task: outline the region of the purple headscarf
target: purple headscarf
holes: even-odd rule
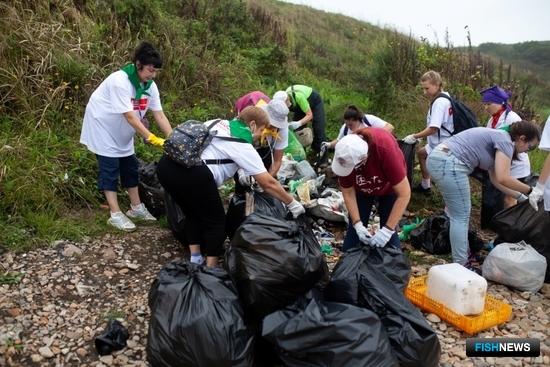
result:
[[[511,94],[500,87],[495,85],[491,87],[480,92],[482,96],[482,102],[490,103],[503,104],[501,105],[507,104],[508,100],[511,96]]]

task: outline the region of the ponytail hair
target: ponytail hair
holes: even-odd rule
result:
[[[540,128],[536,123],[528,121],[524,120],[510,124],[508,131],[510,135],[513,142],[515,142],[519,140],[521,136],[525,136],[526,141],[536,140],[540,141],[541,137],[541,133]],[[514,153],[512,159],[517,160],[518,151],[514,148]]]
[[[437,72],[433,70],[430,70],[422,75],[420,81],[422,82],[426,82],[426,81],[434,85],[438,86],[440,91],[443,90],[444,84],[443,80],[440,74],[440,73]]]
[[[345,121],[349,120],[353,120],[362,121],[364,117],[364,113],[357,107],[354,105],[350,105],[345,109],[343,118]]]

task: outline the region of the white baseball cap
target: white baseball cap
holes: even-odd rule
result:
[[[284,103],[288,97],[286,91],[280,90],[281,91],[277,91],[273,96],[273,100],[282,100]]]
[[[269,117],[271,127],[272,126],[280,129],[288,127],[288,116],[289,110],[284,101],[277,99],[273,99],[267,104],[260,107],[266,111]]]
[[[349,134],[339,140],[335,147],[335,152],[332,164],[332,171],[338,176],[345,177],[349,175],[357,165],[365,159],[368,153],[368,143],[357,134]]]

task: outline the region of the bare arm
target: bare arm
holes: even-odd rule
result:
[[[273,151],[273,161],[269,170],[269,174],[274,177],[277,177],[277,174],[282,164],[282,159],[284,151],[282,150],[278,150],[278,149]]]
[[[307,124],[308,123],[313,119],[313,114],[311,109],[309,109],[305,114],[305,116],[300,120],[298,121],[300,122],[302,126]]]
[[[151,132],[142,124],[140,120],[137,116],[135,112],[131,111],[130,111],[123,114],[128,122],[134,129],[139,135],[146,139],[148,139],[151,134]]]
[[[292,196],[286,192],[277,180],[267,172],[262,173],[254,176],[256,181],[264,191],[283,202],[283,203],[288,204],[294,200]]]
[[[341,188],[342,194],[343,194],[344,202],[348,211],[351,221],[352,225],[360,221],[360,217],[356,198],[356,194],[354,186],[347,188]]]
[[[508,189],[516,191],[524,194],[528,194],[531,188],[529,186],[510,176],[510,169],[511,163],[510,158],[506,156],[503,152],[497,150],[495,155],[494,177],[492,182],[503,186]]]
[[[516,198],[520,192],[509,189],[501,184],[498,183],[495,177],[495,173],[494,169],[488,171],[490,180],[495,187],[500,191],[506,195]]]
[[[547,155],[546,159],[539,177],[538,182],[542,184],[546,183],[547,180],[550,175],[550,155]]]
[[[427,127],[427,128],[418,133],[415,133],[413,136],[418,139],[433,135],[439,131],[439,129],[435,127]]]
[[[410,200],[411,192],[409,182],[407,176],[399,183],[392,187],[397,197],[394,203],[386,224],[387,227],[394,230],[402,217],[405,210]]]
[[[157,124],[166,137],[167,137],[171,134],[172,130],[172,128],[169,121],[163,111],[152,111],[153,116]]]

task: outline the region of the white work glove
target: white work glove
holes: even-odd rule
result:
[[[243,169],[238,169],[237,174],[238,172],[238,176],[239,182],[240,184],[247,187],[251,187],[255,184],[255,180],[253,176],[249,176],[245,174]]]
[[[402,141],[408,144],[414,144],[420,139],[415,138],[414,135],[415,134],[410,134],[402,139]]]
[[[294,218],[296,218],[302,214],[306,213],[305,212],[305,209],[301,203],[294,199],[291,203],[287,204],[287,208],[292,214]]]
[[[534,186],[529,196],[529,201],[531,206],[537,211],[538,211],[538,205],[539,201],[543,198],[545,184],[543,184],[539,182],[538,181],[535,187]]]
[[[331,142],[322,142],[320,146],[320,155],[324,155],[326,151],[330,148]]]
[[[356,222],[353,226],[359,238],[360,242],[364,243],[365,244],[370,244],[371,237],[369,232],[367,228],[365,227],[361,221]]]
[[[518,203],[520,203],[529,199],[530,198],[526,195],[522,193],[520,193],[516,196],[515,200],[516,199]]]
[[[384,247],[390,239],[395,232],[384,226],[378,230],[372,238],[369,245],[379,247]]]
[[[301,127],[303,125],[298,121],[293,121],[289,123],[289,128],[292,128],[290,129],[295,130]]]

